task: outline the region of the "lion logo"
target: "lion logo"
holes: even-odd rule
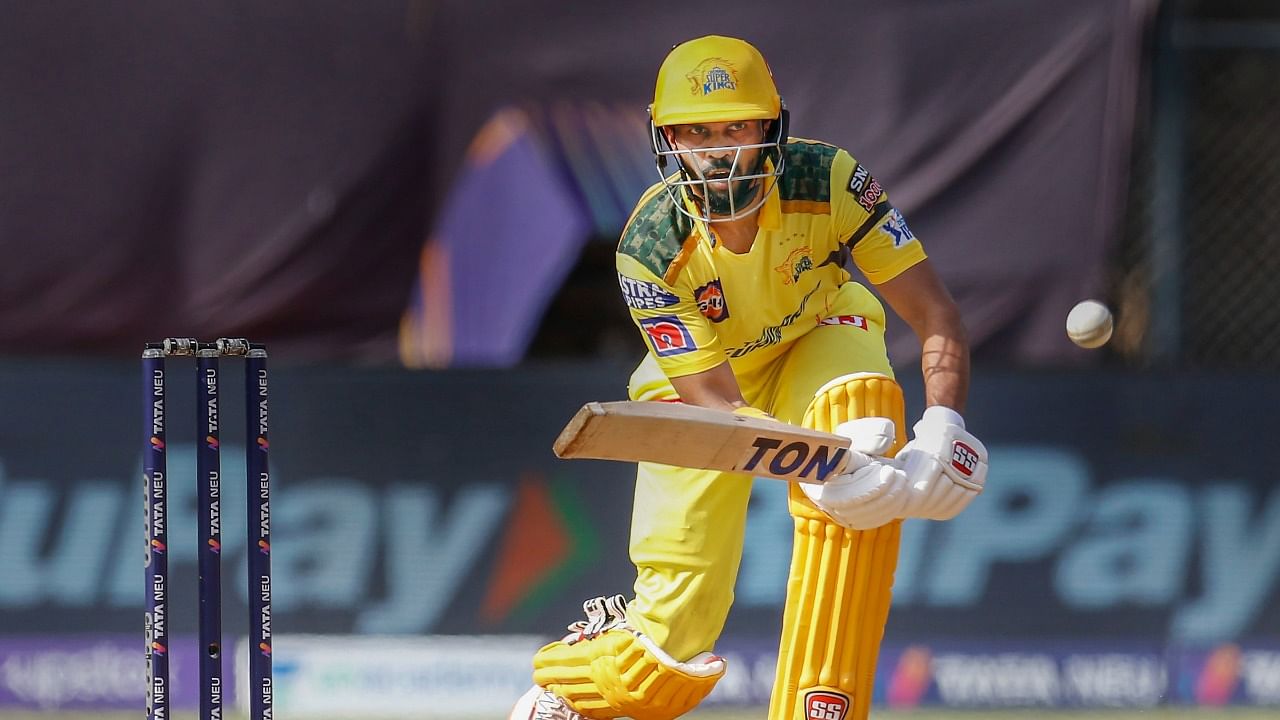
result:
[[[773,269],[783,275],[783,285],[790,285],[796,282],[803,273],[813,269],[813,263],[809,248],[805,247],[792,251],[784,262]]]

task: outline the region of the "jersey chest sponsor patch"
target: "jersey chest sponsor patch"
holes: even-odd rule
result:
[[[674,305],[680,300],[677,296],[667,291],[658,284],[651,282],[628,277],[618,272],[618,281],[625,301],[628,307],[635,309],[654,309]]]
[[[645,333],[657,357],[667,357],[687,353],[696,349],[691,333],[676,316],[658,316],[650,318],[641,318],[639,322],[640,326]]]
[[[694,290],[694,297],[702,314],[710,320],[717,323],[722,322],[730,316],[729,311],[720,279],[716,279]]]

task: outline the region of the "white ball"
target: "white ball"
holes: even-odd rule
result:
[[[1095,300],[1085,300],[1075,305],[1068,314],[1066,322],[1067,335],[1077,345],[1084,348],[1098,348],[1109,340],[1113,331],[1113,320],[1111,312],[1103,303]]]

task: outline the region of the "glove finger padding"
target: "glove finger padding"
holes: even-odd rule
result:
[[[965,430],[962,417],[947,408],[930,407],[914,428],[917,436],[896,456],[895,463],[905,474],[911,488],[911,498],[905,509],[905,516],[939,520],[949,519],[959,514],[983,489],[988,469],[987,448],[974,436]]]
[[[883,417],[864,417],[840,423],[835,429],[835,434],[849,438],[851,442],[851,449],[867,455],[884,456],[891,450],[896,439],[896,431],[893,420]]]
[[[856,373],[833,379],[818,390],[805,415],[805,426],[836,433],[850,439],[849,457],[839,475],[832,477],[823,485],[800,483],[792,492],[800,491],[823,516],[845,527],[859,530],[880,527],[896,519],[904,502],[905,476],[882,456],[891,454],[899,443],[897,427],[901,422],[903,402],[900,388],[890,377],[871,373]],[[793,514],[804,511],[800,503],[793,503]]]
[[[961,424],[949,423],[929,423],[922,419],[915,427],[916,435],[899,455],[899,466],[907,470],[908,475],[914,475],[908,467],[913,458],[903,456],[907,449],[927,454],[937,459],[946,473],[956,482],[975,491],[981,491],[985,481],[988,464],[988,455],[985,446]]]
[[[864,466],[850,473],[840,475],[821,485],[801,484],[801,488],[814,504],[821,508],[842,526],[857,530],[866,530],[879,527],[901,516],[911,496],[910,487],[905,473],[886,461],[869,460]]]
[[[898,455],[897,463],[903,470],[910,497],[903,511],[903,516],[937,520],[945,520],[957,516],[979,492],[954,481],[944,468],[943,463],[935,454],[913,448],[909,442]]]

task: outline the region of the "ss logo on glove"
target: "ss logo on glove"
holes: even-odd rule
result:
[[[971,477],[973,473],[977,468],[980,459],[978,454],[973,448],[958,440],[953,443],[951,463],[952,467],[962,474],[967,478]]]

